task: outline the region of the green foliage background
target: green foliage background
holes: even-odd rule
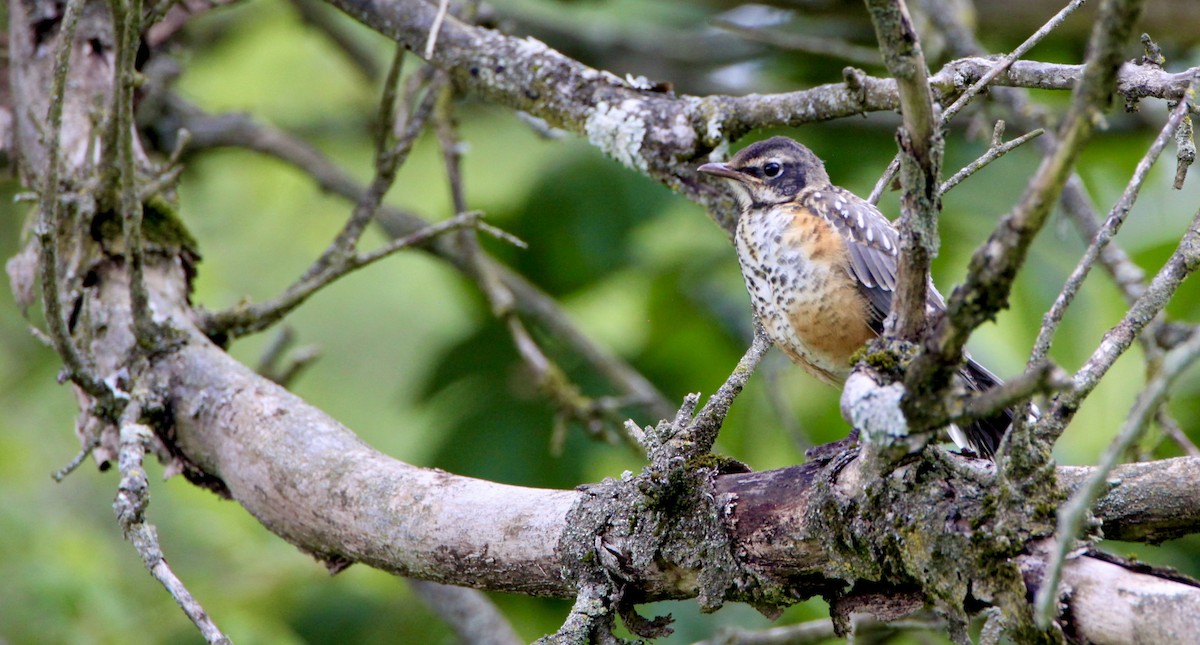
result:
[[[468,99],[461,113],[469,205],[531,244],[526,252],[487,243],[501,257],[557,298],[586,333],[642,369],[672,400],[694,390],[709,394],[722,382],[746,345],[751,320],[732,247],[699,207],[605,158],[583,140],[542,141],[507,110]],[[510,343],[474,287],[436,259],[413,253],[395,257],[345,279],[315,297],[287,321],[303,344],[317,345],[325,356],[294,385],[297,393],[354,429],[377,449],[409,462],[514,484],[565,488],[640,468],[639,458],[623,446],[598,443],[571,427],[561,455],[550,450],[554,410],[529,387]],[[27,325],[5,289],[0,306],[0,643],[195,643],[199,636],[121,538],[110,507],[118,476],[87,466],[59,485],[48,477],[79,449],[71,428],[76,407],[68,388],[54,384],[58,359],[26,332]],[[176,479],[153,483],[150,513],[171,564],[223,629],[239,643],[333,643],[453,642],[453,635],[398,579],[358,565],[335,577],[257,524],[244,510]],[[378,95],[317,32],[302,25],[286,3],[265,0],[213,14],[194,24],[179,91],[210,111],[244,110],[308,139],[365,181],[371,175],[369,125]],[[217,151],[191,157],[181,188],[183,214],[203,253],[195,301],[212,310],[279,292],[323,249],[351,208],[292,169],[243,151]],[[761,470],[800,462],[804,446],[844,436],[836,394],[775,356],[756,376],[730,415],[717,449]],[[1042,233],[1009,309],[979,332],[972,345],[976,356],[1004,376],[1020,370],[1041,317],[1083,246],[1064,222]],[[1038,159],[1033,150],[1022,148],[947,195],[936,278],[945,292],[962,277],[970,251],[1011,204]],[[790,130],[826,159],[835,181],[865,195],[894,152],[893,127],[874,117]],[[1163,263],[1200,201],[1195,176],[1181,192],[1170,190],[1172,163],[1155,169],[1120,241],[1150,273]],[[1090,464],[1114,434],[1143,379],[1135,349],[1086,404],[1056,453],[1063,464]],[[1162,102],[1146,101],[1148,128],[1118,114],[1085,155],[1080,171],[1102,209],[1114,201],[1164,115]],[[1068,369],[1078,367],[1125,308],[1105,276],[1092,278],[1059,334],[1053,357]],[[426,136],[404,169],[388,201],[436,219],[451,213],[436,142]],[[741,605],[702,617],[691,603],[669,603],[644,609],[676,614],[678,643],[704,637],[721,625],[766,626],[767,620]],[[494,596],[526,640],[555,630],[570,603]],[[762,64],[784,88],[837,80],[837,67],[777,54]],[[1200,541],[1191,538],[1156,548],[1112,545],[1119,551],[1200,573]],[[8,258],[18,250],[25,210],[10,200],[19,187],[3,184],[0,254]],[[1199,378],[1193,372],[1175,395],[1173,411],[1195,440],[1200,440]],[[986,143],[954,134],[945,165],[950,173],[982,152]],[[1200,292],[1190,283],[1170,308],[1176,318],[1200,321]],[[576,4],[573,15],[629,16],[628,2]],[[253,365],[270,338],[268,333],[235,344],[233,354]],[[556,354],[591,395],[609,393],[568,355]],[[697,22],[704,10],[678,7],[655,11],[656,21]],[[789,609],[781,623],[825,616],[820,600]],[[1077,60],[1079,50],[1033,52],[1035,57]],[[385,61],[391,46],[363,32]],[[894,217],[896,196],[884,197],[883,210]],[[508,3],[529,12],[542,4]]]

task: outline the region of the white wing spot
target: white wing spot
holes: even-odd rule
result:
[[[857,225],[860,229],[865,227],[863,216],[861,211],[857,211],[856,216]]]
[[[875,233],[874,229],[870,227],[866,229],[866,238],[868,242],[874,242],[874,233]]]

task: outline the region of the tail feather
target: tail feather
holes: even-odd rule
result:
[[[1007,409],[990,417],[974,421],[964,428],[951,428],[951,435],[960,446],[969,448],[981,456],[991,459],[1004,436],[1012,425],[1013,413],[1011,409]],[[984,391],[1000,384],[1001,380],[973,359],[968,358],[960,374],[971,391]],[[966,446],[961,445],[965,440]]]

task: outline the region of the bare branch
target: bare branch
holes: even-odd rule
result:
[[[939,188],[939,192],[944,194],[964,180],[1017,147],[1043,134],[1045,129],[1039,128],[1006,142],[1001,142],[998,137],[994,137],[992,144],[984,154],[960,170],[944,182]],[[998,121],[995,128],[1002,133],[1004,121]]]
[[[409,586],[419,597],[453,629],[461,642],[482,645],[519,645],[523,642],[517,635],[510,624],[486,595],[475,589],[451,586],[419,580],[409,580]]]
[[[948,383],[961,358],[962,349],[971,331],[1004,307],[1016,272],[1023,263],[1034,236],[1039,232],[1071,173],[1074,162],[1095,126],[1095,117],[1108,103],[1120,63],[1120,49],[1128,37],[1140,8],[1138,0],[1104,0],[1096,22],[1084,75],[1073,95],[1072,104],[1059,129],[1056,145],[1045,157],[1015,208],[975,252],[965,281],[951,295],[947,303],[947,314],[939,320],[934,332],[912,364],[905,381],[910,393],[942,388]],[[919,415],[919,395],[908,402],[904,412]]]
[[[1154,416],[1173,383],[1200,355],[1200,333],[1194,333],[1190,339],[1166,354],[1160,371],[1139,394],[1130,413],[1118,434],[1103,453],[1097,466],[1085,482],[1058,511],[1057,542],[1046,571],[1046,578],[1035,599],[1035,615],[1039,626],[1045,630],[1057,615],[1059,602],[1059,583],[1064,562],[1095,502],[1107,488],[1107,478],[1119,459],[1137,439]]]
[[[706,454],[711,450],[730,407],[772,345],[761,326],[756,324],[752,343],[722,386],[711,396],[704,406],[694,418],[677,419],[675,427],[680,431],[668,440],[687,455]]]
[[[62,164],[62,126],[65,91],[71,55],[83,0],[69,0],[65,6],[61,24],[62,32],[55,48],[54,58],[55,62],[46,121],[45,144],[46,164],[44,180],[38,191],[39,202],[38,217],[33,230],[40,246],[38,260],[43,308],[49,335],[64,364],[64,375],[90,395],[99,398],[108,397],[108,389],[96,376],[72,340],[62,309],[59,269],[60,265],[59,248],[62,227],[61,198],[59,183]],[[8,19],[15,24],[22,16],[10,15]]]
[[[724,18],[717,18],[711,22],[715,26],[748,39],[782,49],[802,52],[844,60],[858,65],[877,66],[881,63],[879,52],[874,49],[857,45],[838,38],[811,36],[762,27],[748,27]]]
[[[149,299],[144,280],[145,257],[142,230],[143,208],[138,192],[134,146],[136,138],[129,134],[133,129],[133,98],[136,79],[135,59],[141,36],[140,20],[142,11],[141,0],[111,0],[110,4],[117,33],[115,90],[112,94],[112,103],[107,142],[115,148],[102,150],[105,155],[115,155],[116,164],[109,174],[116,184],[110,188],[119,198],[125,249],[131,272],[131,303],[135,336],[143,348],[149,349],[157,344],[155,327],[148,304]]]
[[[153,431],[148,427],[136,422],[136,417],[141,408],[137,403],[127,407],[120,431],[119,469],[122,477],[113,506],[124,535],[133,545],[147,569],[172,596],[209,644],[230,645],[231,641],[222,633],[202,607],[170,568],[162,552],[155,527],[145,521],[144,512],[149,500],[149,485],[143,465],[147,443],[153,440]]]
[[[1139,299],[1132,305],[1120,322],[1106,333],[1104,340],[1074,376],[1074,387],[1055,398],[1050,413],[1043,416],[1039,423],[1039,431],[1044,433],[1049,440],[1056,440],[1083,401],[1093,390],[1107,371],[1163,309],[1183,281],[1200,266],[1200,211],[1189,224],[1176,250],[1156,275]]]
[[[1043,361],[1048,353],[1054,334],[1066,311],[1103,250],[1120,229],[1138,196],[1141,187],[1152,166],[1168,142],[1178,129],[1188,110],[1188,100],[1181,100],[1171,113],[1165,125],[1138,164],[1121,196],[1114,205],[1104,223],[1097,232],[1073,271],[1064,284],[1058,296],[1044,318],[1028,362],[1031,365]]]
[[[176,112],[193,136],[197,147],[237,146],[265,153],[296,167],[313,178],[321,188],[355,201],[362,199],[366,189],[309,145],[281,131],[258,123],[244,115],[209,116],[175,98]],[[649,415],[656,419],[665,418],[674,413],[674,406],[643,376],[619,358],[600,347],[580,332],[555,301],[525,279],[484,254],[487,263],[513,295],[515,306],[520,313],[546,328],[608,380],[630,404],[645,406]],[[430,226],[426,220],[383,204],[377,219],[386,232],[393,237],[405,237]],[[442,257],[469,276],[474,277],[474,267],[460,247],[437,238],[422,249]],[[605,404],[605,400],[595,400],[596,404]],[[486,225],[479,229],[490,233]]]

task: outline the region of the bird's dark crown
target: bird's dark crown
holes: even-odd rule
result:
[[[811,185],[825,185],[830,182],[823,163],[812,151],[790,138],[778,136],[749,145],[737,153],[726,164],[705,164],[699,170],[730,180],[735,196],[743,209],[786,202],[791,200],[802,190]]]

